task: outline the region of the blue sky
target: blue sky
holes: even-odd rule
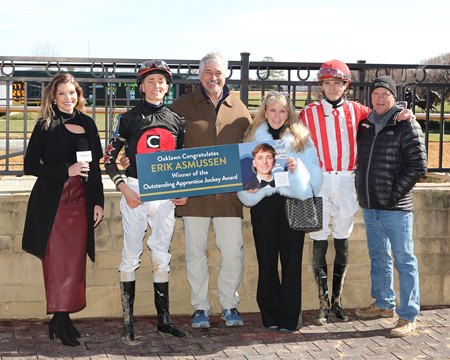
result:
[[[241,52],[250,52],[250,60],[260,61],[266,56],[271,56],[276,61],[294,61],[319,62],[335,58],[351,63],[362,60],[372,63],[401,63],[412,64],[449,52],[448,29],[450,6],[449,0],[381,0],[375,1],[353,0],[282,0],[278,1],[256,0],[174,0],[170,1],[140,0],[82,0],[65,2],[45,0],[21,0],[16,2],[10,1],[2,5],[0,56],[21,56],[44,55],[61,57],[199,59],[209,51],[220,51],[230,60],[239,60]]]

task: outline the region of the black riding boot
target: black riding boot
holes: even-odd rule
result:
[[[331,302],[331,310],[335,315],[338,320],[346,322],[350,320],[341,304],[341,296],[344,284],[346,273],[349,265],[334,264],[333,280],[333,284]]]
[[[314,275],[316,283],[318,289],[319,299],[319,307],[318,314],[315,320],[316,325],[323,325],[328,322],[329,308],[330,310],[329,299],[328,289],[327,280],[328,280],[327,275],[327,265],[319,267],[314,268]]]
[[[315,320],[316,325],[323,325],[328,322],[328,318],[330,306],[329,303],[327,267],[326,258],[326,254],[328,246],[328,241],[321,241],[313,240],[313,268],[314,276],[316,284],[318,291],[319,303],[319,307],[318,314]]]
[[[154,283],[154,296],[155,306],[157,311],[158,321],[157,329],[162,332],[170,334],[176,337],[186,337],[186,335],[183,331],[178,329],[171,321],[169,310],[169,299],[168,282],[163,283]]]
[[[345,322],[350,320],[341,304],[341,297],[343,289],[344,283],[345,278],[348,267],[348,239],[334,239],[335,254],[334,269],[333,273],[331,305],[331,310],[335,315],[337,319]]]
[[[128,342],[134,340],[134,318],[133,314],[134,310],[135,288],[135,281],[130,281],[126,282],[120,282],[121,298],[123,312],[123,316],[124,320],[122,333],[121,337],[124,341]]]

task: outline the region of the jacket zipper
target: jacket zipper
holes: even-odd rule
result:
[[[370,204],[369,189],[369,174],[371,165],[371,161],[374,147],[377,136],[377,134],[376,133],[372,142],[371,148],[369,156],[367,169],[366,172],[366,192],[367,204],[369,209],[371,208]]]
[[[384,128],[379,131],[377,135],[376,133],[374,136],[369,156],[367,169],[366,174],[366,191],[367,203],[369,210],[371,207],[370,203],[369,190],[369,183],[368,178],[369,180],[369,174],[371,165],[371,161],[373,153],[374,146],[378,135],[380,133],[386,128],[392,126],[396,125],[394,124],[386,124]],[[394,115],[394,121],[395,121],[398,114],[398,113]],[[373,129],[375,134],[375,127],[373,124],[372,124]]]

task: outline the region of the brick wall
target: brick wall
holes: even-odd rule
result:
[[[10,319],[45,318],[45,297],[40,260],[21,251],[21,238],[29,192],[15,191],[0,191],[0,319]],[[450,305],[450,186],[439,184],[420,184],[414,189],[415,213],[414,234],[416,254],[419,260],[422,305]],[[119,207],[119,193],[109,189],[106,193],[105,219],[96,231],[97,261],[93,263],[87,260],[87,307],[73,317],[121,317],[117,266],[120,260],[122,231]],[[346,307],[351,308],[368,305],[371,301],[370,292],[369,262],[362,216],[358,213],[350,242],[350,264],[342,301]],[[191,314],[190,289],[187,280],[184,260],[183,223],[178,218],[172,245],[172,258],[170,280],[170,308],[172,314]],[[257,280],[257,264],[248,209],[243,220],[244,244],[244,275],[239,291],[242,299],[238,309],[243,312],[258,312],[255,296]],[[137,289],[135,315],[154,315],[153,295],[150,253],[145,247],[140,268],[137,272]],[[303,268],[303,309],[314,309],[317,305],[317,296],[311,268],[311,242],[308,236],[305,241]],[[208,250],[210,273],[210,295],[213,314],[221,311],[216,287],[220,256],[211,235]],[[327,256],[330,265],[334,258],[334,249],[331,241]],[[23,181],[15,177],[14,182]]]

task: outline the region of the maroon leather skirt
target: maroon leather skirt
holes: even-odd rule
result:
[[[52,229],[47,243],[45,259],[42,261],[47,304],[47,313],[60,312],[78,312],[86,306],[86,261],[88,228],[86,207],[85,184],[78,175],[68,179],[65,183]]]

